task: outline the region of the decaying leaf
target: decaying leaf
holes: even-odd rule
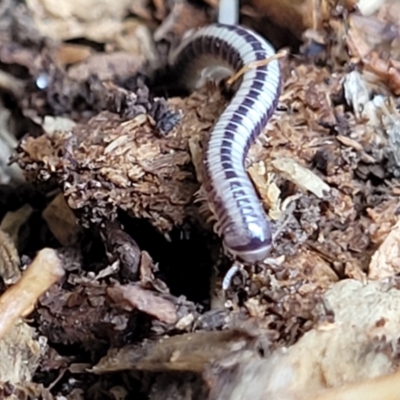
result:
[[[155,295],[153,292],[143,289],[136,285],[115,285],[112,287],[108,288],[107,293],[113,300],[116,303],[121,307],[128,310],[138,309],[140,311],[150,315],[166,323],[171,324],[175,323],[178,318],[175,307],[172,303],[165,298]]]
[[[93,367],[93,372],[100,373],[130,369],[130,370],[159,371],[185,371],[202,372],[206,364],[211,362],[225,355],[252,349],[257,346],[257,337],[248,332],[236,330],[227,330],[222,332],[200,332],[187,334],[173,337],[162,340],[157,343],[150,342],[141,347],[128,347],[118,350],[113,350],[102,359],[97,365]]]
[[[70,246],[76,244],[79,240],[82,233],[81,228],[78,224],[77,220],[72,211],[66,203],[63,195],[59,193],[43,212],[42,216],[48,225],[53,234],[63,246]]]
[[[280,158],[272,161],[272,165],[282,174],[287,178],[304,190],[308,190],[320,198],[325,197],[330,191],[330,187],[321,179],[316,175],[309,170],[306,169],[297,163],[293,160],[288,158]]]
[[[371,279],[381,279],[396,276],[400,271],[400,222],[398,221],[391,229],[389,233],[377,251],[373,254],[369,268],[369,273],[368,277]]]
[[[1,225],[1,229],[9,235],[14,244],[14,245],[18,245],[18,236],[20,232],[21,227],[28,219],[31,215],[33,211],[32,207],[28,203],[14,212],[8,212],[2,220]]]
[[[26,5],[13,0],[0,3],[0,116],[1,144],[7,149],[1,163],[1,225],[17,244],[3,237],[3,277],[7,284],[18,279],[19,263],[30,266],[19,281],[0,296],[3,336],[0,347],[5,359],[16,350],[15,369],[6,364],[0,378],[0,396],[82,399],[148,396],[149,400],[182,399],[320,399],[365,397],[365,386],[371,384],[368,395],[390,400],[389,389],[395,387],[399,356],[398,295],[399,131],[400,41],[398,0],[347,0],[248,1],[241,4],[240,22],[266,36],[285,57],[279,58],[282,72],[282,93],[275,113],[243,161],[271,223],[273,242],[267,262],[248,266],[222,256],[220,239],[213,234],[201,174],[203,155],[213,125],[231,98],[230,89],[205,86],[189,94],[183,93],[166,65],[170,47],[179,43],[186,30],[216,21],[218,1],[187,1],[146,0],[79,4],[75,1],[29,0]],[[28,322],[34,327],[23,337],[16,333],[22,316],[36,304]],[[45,355],[39,350],[34,334],[50,342]],[[11,186],[8,182],[21,181],[11,169],[25,173],[26,183]],[[18,144],[13,167],[8,166],[10,148]],[[51,273],[35,268],[34,265],[48,264]]]

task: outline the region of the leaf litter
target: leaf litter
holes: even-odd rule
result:
[[[13,355],[0,373],[0,391],[5,398],[129,398],[136,395],[150,398],[221,399],[267,398],[294,399],[367,398],[392,399],[399,388],[399,249],[400,64],[399,3],[393,0],[325,1],[250,1],[240,9],[242,21],[268,37],[277,48],[289,51],[281,60],[284,87],[276,113],[246,159],[247,170],[273,223],[275,244],[270,257],[262,265],[244,266],[225,257],[213,229],[196,170],[210,130],[229,100],[227,93],[209,85],[189,94],[180,92],[173,74],[166,66],[168,47],[177,43],[187,29],[216,21],[217,2],[155,1],[85,3],[30,0],[23,4],[8,0],[2,2],[0,24],[0,122],[5,152],[0,163],[2,199],[0,250],[3,285],[0,306],[1,334],[0,351]],[[6,161],[15,147],[10,166]]]

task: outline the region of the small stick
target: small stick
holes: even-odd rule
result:
[[[0,339],[4,338],[3,337],[19,318],[28,315],[33,309],[35,304],[40,296],[52,285],[61,279],[65,273],[62,263],[55,250],[47,248],[40,250],[19,281],[4,292],[0,299]]]
[[[285,50],[282,50],[272,56],[262,60],[252,62],[243,66],[239,71],[234,74],[227,80],[226,85],[230,86],[245,73],[252,69],[269,64],[271,61],[285,57],[289,53]]]

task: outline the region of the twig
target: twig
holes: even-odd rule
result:
[[[46,248],[40,251],[17,283],[9,288],[0,298],[0,339],[2,339],[7,332],[19,318],[29,314],[32,310],[39,297],[52,285],[63,277],[65,273],[62,263],[55,250]]]

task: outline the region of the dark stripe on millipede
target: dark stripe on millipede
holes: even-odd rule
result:
[[[193,62],[193,59],[200,55],[207,54],[211,54],[224,59],[230,59],[234,68],[238,70],[243,66],[241,54],[228,43],[225,40],[211,36],[201,36],[188,43],[179,53],[175,62],[176,66],[180,64],[184,65]],[[221,50],[224,54],[219,54]]]

